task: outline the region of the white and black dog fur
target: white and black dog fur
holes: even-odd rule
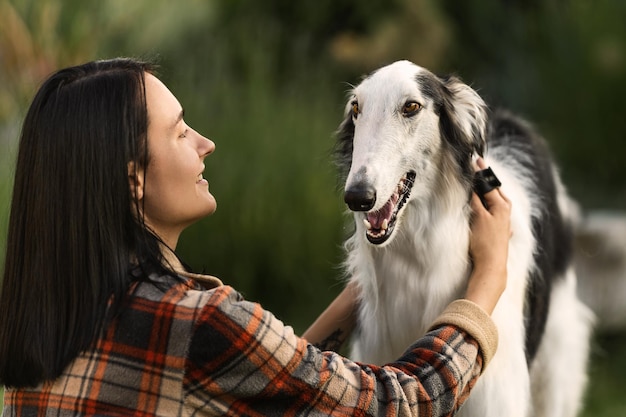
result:
[[[543,139],[526,122],[506,112],[490,112],[480,95],[456,77],[440,77],[408,61],[400,61],[374,71],[350,92],[344,119],[337,133],[337,157],[345,182],[344,199],[355,217],[355,232],[346,243],[347,254],[346,267],[350,278],[362,288],[358,330],[353,342],[352,359],[381,364],[395,360],[419,337],[450,302],[463,295],[472,263],[468,256],[471,210],[469,204],[474,173],[473,158],[479,154],[492,167],[512,205],[507,287],[492,316],[499,330],[499,349],[458,415],[481,417],[575,417],[582,403],[593,314],[576,297],[576,278],[572,264],[572,206]]]

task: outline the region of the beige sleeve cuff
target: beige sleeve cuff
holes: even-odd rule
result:
[[[491,318],[483,309],[473,302],[465,299],[460,299],[452,302],[433,323],[431,330],[446,324],[456,326],[470,334],[478,343],[479,347],[479,352],[483,358],[483,362],[482,373],[485,370],[489,362],[495,353],[498,345],[498,333],[495,324]]]

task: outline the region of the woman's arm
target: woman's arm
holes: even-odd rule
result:
[[[476,303],[488,313],[491,314],[506,286],[507,276],[508,244],[512,233],[510,227],[511,203],[498,187],[482,195],[487,207],[483,206],[477,194],[473,193],[470,204],[472,209],[470,245],[470,253],[473,263],[473,269],[468,282],[465,298]],[[477,164],[479,169],[485,169],[486,165],[482,159],[478,159]]]
[[[379,366],[353,362],[331,351],[321,351],[304,339],[296,337],[291,327],[286,326],[258,304],[247,302],[229,286],[223,286],[212,290],[205,306],[198,315],[185,366],[184,394],[187,407],[222,415],[308,415],[341,416],[349,415],[376,416],[450,416],[467,397],[469,390],[482,371],[487,360],[481,352],[484,348],[472,332],[463,330],[476,328],[480,334],[492,334],[495,330],[494,324],[482,309],[472,303],[476,313],[471,318],[461,317],[462,321],[471,320],[475,325],[446,325],[450,320],[445,316],[458,317],[458,311],[454,307],[441,315],[442,324],[418,340],[396,361],[384,366]]]
[[[356,319],[358,304],[358,289],[356,284],[352,282],[347,284],[345,288],[316,320],[304,333],[302,337],[321,350],[329,350],[338,351],[343,344],[348,339],[356,324]]]

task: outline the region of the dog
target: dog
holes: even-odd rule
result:
[[[391,362],[422,334],[452,300],[462,297],[471,268],[469,249],[471,211],[470,207],[475,157],[482,156],[502,182],[502,190],[512,203],[507,286],[492,315],[499,332],[498,350],[458,415],[469,417],[575,417],[581,405],[587,378],[586,372],[593,316],[576,295],[576,277],[572,263],[573,200],[568,197],[546,143],[529,123],[506,111],[490,111],[478,93],[455,76],[440,77],[408,61],[399,61],[372,72],[350,91],[344,118],[337,131],[336,154],[342,181],[345,181],[344,199],[355,220],[354,233],[347,239],[345,267],[348,278],[358,284],[361,295],[356,336],[352,340],[351,357],[356,360],[379,364]]]

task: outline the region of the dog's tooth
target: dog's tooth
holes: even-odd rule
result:
[[[372,229],[372,225],[371,224],[367,219],[363,219],[363,222],[367,230],[371,230]]]
[[[387,230],[388,228],[388,220],[386,219],[384,219],[381,225],[381,229],[383,230]]]

